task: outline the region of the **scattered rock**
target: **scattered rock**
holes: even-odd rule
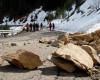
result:
[[[63,33],[65,34],[60,35],[57,40],[54,41],[51,45],[51,46],[60,48],[61,47],[65,45],[70,42],[70,39],[68,34],[67,33]]]
[[[48,37],[43,37],[45,38],[41,38],[39,41],[39,43],[51,44],[52,43],[52,39],[51,41]]]
[[[35,54],[31,52],[29,52],[25,50],[19,50],[15,53],[9,54],[5,54],[7,55],[2,56],[3,59],[16,66],[20,68],[33,69],[37,68],[38,66],[42,65],[42,63],[38,55]]]
[[[92,47],[88,45],[83,45],[82,47],[88,54],[89,52],[89,54],[92,58],[94,62],[94,64],[100,64],[100,60],[98,54],[97,56],[97,51]]]
[[[26,44],[27,43],[24,43],[24,47]]]
[[[64,41],[60,41],[56,40],[51,44],[51,46],[60,48],[60,47],[64,46]]]
[[[64,43],[64,45],[68,43],[69,43],[69,41],[70,39],[68,34],[66,33],[65,33],[61,35],[60,34],[57,40],[59,41],[63,41]]]
[[[70,43],[58,49],[57,51],[52,54],[52,56],[55,56],[60,57],[66,60],[71,61],[78,67],[81,69],[86,70],[94,68],[93,67],[93,61],[90,55],[84,50],[80,47],[76,45]]]
[[[15,43],[11,43],[11,46],[17,46],[17,44]]]

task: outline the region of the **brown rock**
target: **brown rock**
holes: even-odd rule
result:
[[[92,42],[88,44],[93,47],[99,54],[100,52],[100,39],[96,39],[98,40],[95,40]]]
[[[97,56],[97,51],[92,47],[87,45],[83,45],[82,47],[88,54],[89,52],[89,54],[92,58],[94,62],[94,64],[100,64],[100,60],[98,54]]]
[[[51,44],[51,46],[60,48],[60,47],[64,46],[64,41],[60,41],[56,40]]]
[[[66,60],[72,61],[76,66],[84,70],[87,70],[93,68],[93,61],[90,55],[84,50],[80,47],[76,45],[70,43],[60,48],[55,52],[51,55],[55,56],[60,57]]]
[[[2,65],[4,61],[1,57],[0,55],[0,65]]]
[[[92,36],[97,36],[99,39],[100,35],[100,29],[90,34],[94,35]]]
[[[11,43],[11,46],[17,46],[17,44],[15,43]]]
[[[3,59],[16,66],[20,68],[33,69],[37,68],[38,66],[42,65],[42,63],[38,55],[35,54],[31,52],[29,52],[25,50],[19,50],[15,53],[11,54],[9,54],[2,56]]]
[[[59,57],[52,57],[51,60],[56,66],[68,72],[74,72],[76,68],[76,65],[75,67],[74,63],[71,62],[63,59]]]
[[[78,35],[83,34],[85,33],[77,32],[72,35]]]
[[[45,38],[41,38],[39,41],[39,43],[50,44],[52,43],[52,39],[51,41],[48,37],[43,37]]]
[[[68,34],[67,33],[63,33],[65,34],[60,35],[57,40],[59,41],[63,41],[65,45],[66,44],[70,42],[69,41],[70,39]]]
[[[88,45],[90,43],[86,41],[80,41],[82,40],[76,42],[78,43],[75,45],[80,45],[80,46],[84,45]]]
[[[85,41],[89,42],[93,41],[93,36],[90,34],[79,34],[81,35],[76,35],[72,36],[73,41],[74,40],[78,41],[82,40],[80,41]]]
[[[51,45],[52,46],[61,48],[59,47],[61,47],[65,45],[70,42],[70,39],[68,34],[67,33],[63,33],[65,34],[60,35],[57,40],[54,41]]]

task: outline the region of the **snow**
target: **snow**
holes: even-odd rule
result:
[[[87,33],[90,33],[100,29],[100,23],[98,23],[96,24],[87,31]]]
[[[100,29],[99,22],[100,24],[100,11],[97,12],[95,9],[95,3],[94,5],[92,0],[87,0],[80,8],[81,11],[85,13],[82,14],[81,12],[79,13],[77,13],[77,10],[69,19],[69,21],[68,21],[64,19],[57,19],[52,21],[54,24],[55,22],[56,29],[54,30],[61,31],[69,33],[82,32],[88,32],[86,33],[90,32],[89,33],[94,31],[98,29]],[[74,7],[74,5],[72,11],[69,12],[71,13],[73,11]]]
[[[8,36],[12,36],[17,34],[21,32],[22,32],[23,28],[24,27],[21,26],[17,27],[11,27],[10,29],[12,32],[8,34]]]

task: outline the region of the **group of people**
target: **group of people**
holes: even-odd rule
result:
[[[33,23],[28,24],[28,22],[24,28],[25,31],[27,32],[31,32],[40,31],[38,30],[43,29],[43,24],[41,22],[40,26],[38,23],[35,23],[31,24]]]
[[[49,25],[50,32],[51,31],[55,29],[55,24],[50,22]]]
[[[27,23],[24,28],[25,31],[28,32],[33,32],[41,30],[43,30],[43,24],[41,23],[42,24],[34,23],[27,24],[29,23]],[[55,29],[55,24],[50,22],[48,26],[49,30],[51,31]]]

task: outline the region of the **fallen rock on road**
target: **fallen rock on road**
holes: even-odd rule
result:
[[[72,66],[74,64],[75,65],[81,69],[86,71],[92,69],[93,67],[93,61],[90,55],[83,49],[79,46],[75,45],[71,43],[68,44],[60,48],[58,48],[58,50],[53,53],[52,56],[54,57],[58,57],[59,59],[59,57],[65,60],[62,60],[67,63],[69,61],[71,61],[73,63]],[[56,64],[59,68],[59,66],[62,67],[60,65]],[[51,61],[54,62],[55,65],[55,60]],[[60,60],[59,63],[60,64],[61,64]],[[69,66],[68,69],[70,70]]]
[[[35,54],[31,52],[29,52],[25,50],[19,50],[15,53],[7,54],[1,57],[3,58],[3,59],[9,62],[9,63],[14,65],[18,67],[19,68],[32,69],[38,68],[37,67],[42,65],[42,63],[38,55]]]

